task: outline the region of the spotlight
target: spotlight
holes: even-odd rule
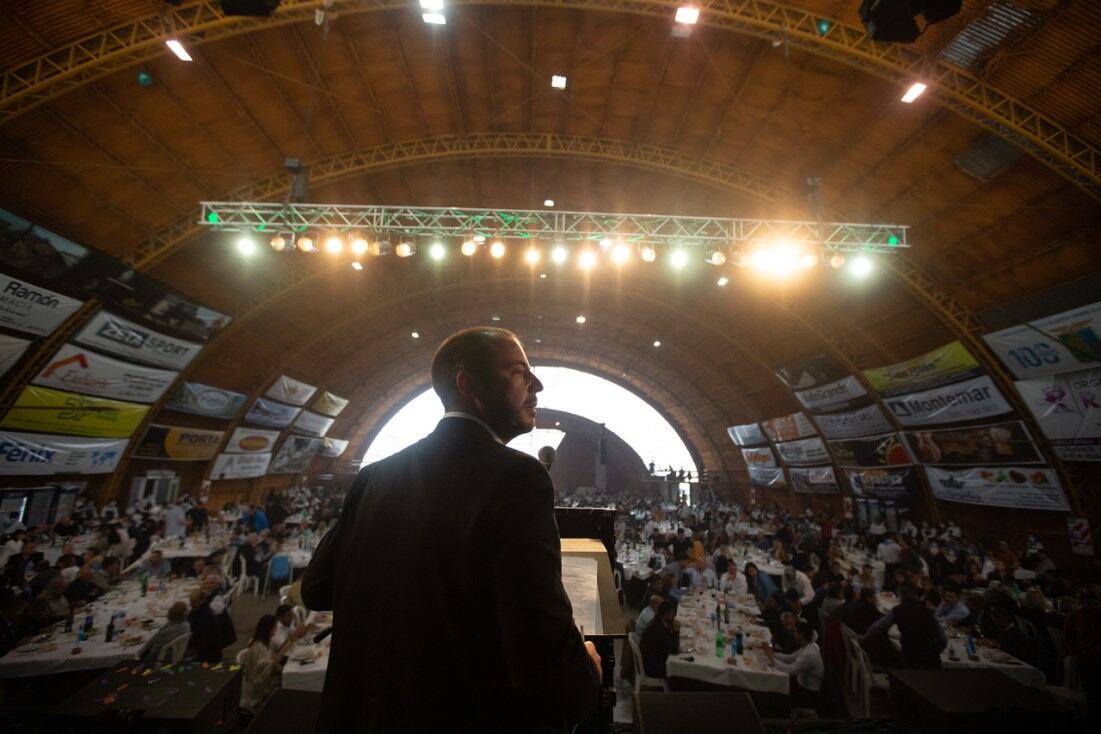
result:
[[[596,265],[596,255],[590,250],[585,250],[579,255],[578,262],[579,266],[584,270],[590,270]]]
[[[440,13],[422,13],[422,19],[426,24],[439,25],[446,25],[446,18],[444,14]]]
[[[819,255],[815,252],[810,252],[803,255],[800,262],[802,267],[808,269],[813,268],[819,264]]]
[[[400,242],[396,247],[394,251],[397,256],[403,258],[409,257],[413,255],[415,251],[415,248],[413,244],[408,242]]]
[[[297,240],[297,246],[301,251],[309,253],[316,251],[316,248],[313,240],[308,236],[306,237],[302,237]]]
[[[362,263],[358,261],[353,261],[351,265],[354,270],[359,271],[363,271],[364,267]]]
[[[533,265],[537,264],[540,259],[540,255],[539,251],[535,247],[531,247],[526,251],[525,256],[525,260],[528,264]]]
[[[486,241],[486,237],[483,235],[476,235],[473,237],[473,241],[478,244],[484,244]]]
[[[460,249],[462,255],[469,257],[475,254],[478,246],[477,243],[472,240],[464,241]]]
[[[489,251],[491,256],[497,259],[502,258],[506,252],[506,247],[502,241],[494,241],[490,247]]]
[[[721,276],[717,281],[717,285],[720,287],[725,287],[729,283],[729,279],[725,276]]]
[[[915,82],[906,92],[901,98],[901,102],[909,104],[912,103],[927,90],[927,85],[921,82]]]
[[[434,12],[443,12],[444,8],[444,4],[443,0],[419,0],[420,8],[425,11]]]
[[[239,253],[247,257],[250,257],[255,254],[257,248],[255,243],[251,237],[243,236],[236,241],[236,246]]]
[[[165,44],[179,60],[189,62],[193,60],[189,53],[179,40],[173,39],[167,39]]]
[[[148,87],[152,85],[154,80],[151,74],[146,69],[141,69],[137,74],[136,78],[140,87]]]
[[[370,243],[367,250],[368,254],[374,257],[380,256],[382,253],[382,242],[377,241],[373,243]],[[387,242],[387,247],[389,244]]]
[[[585,316],[583,315],[578,315],[575,320],[577,324],[581,325],[585,324],[587,320]]]
[[[651,246],[647,245],[640,248],[640,256],[643,261],[648,262],[654,262],[657,257],[656,250]]]
[[[410,335],[412,339],[419,339],[420,337],[420,333],[416,331],[412,331]]]
[[[779,242],[756,249],[750,257],[750,263],[753,268],[763,274],[781,278],[789,277],[800,264],[801,256],[797,248],[791,242]]]
[[[659,340],[655,340],[652,344],[654,348],[660,348],[662,344],[663,343]]]
[[[675,22],[686,25],[693,25],[698,22],[700,11],[698,7],[686,6],[680,6],[675,13]]]
[[[609,249],[614,245],[613,240],[607,237],[603,237],[599,242],[600,249]]]
[[[618,243],[612,250],[611,256],[613,261],[617,264],[624,264],[629,260],[631,252],[629,247],[622,243]]]
[[[830,261],[830,266],[835,269],[841,268],[844,264],[846,259],[842,253],[836,253],[831,257]]]
[[[543,203],[544,206],[548,208],[553,208],[555,205],[555,201],[552,199],[545,199]]]
[[[357,256],[361,256],[367,253],[369,249],[369,244],[365,239],[358,237],[353,239],[350,247],[353,254]]]
[[[325,246],[326,252],[333,255],[337,255],[341,253],[343,249],[343,242],[340,237],[334,235],[326,239]]]
[[[567,77],[562,75],[552,75],[551,84],[552,88],[562,90],[566,89],[567,83]]]
[[[558,245],[553,248],[551,255],[552,261],[556,264],[564,264],[568,258],[568,251],[565,246]]]
[[[544,280],[547,279],[547,275],[544,271],[542,274],[541,272],[539,278]]]
[[[271,239],[270,244],[271,248],[277,252],[281,252],[285,250],[287,244],[285,239],[280,235],[276,235]]]
[[[676,269],[682,269],[688,264],[688,255],[686,251],[678,249],[673,252],[670,257],[670,264]]]
[[[442,260],[446,254],[446,247],[440,242],[435,242],[430,246],[429,253],[431,259],[438,261]]]
[[[716,250],[708,254],[707,262],[715,266],[720,266],[725,264],[727,260],[726,256],[723,252]]]
[[[861,255],[851,262],[849,269],[855,277],[862,279],[868,276],[874,268],[872,260],[867,256]]]

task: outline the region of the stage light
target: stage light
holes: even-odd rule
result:
[[[816,27],[820,35],[825,35],[829,31],[832,26],[832,22],[826,19],[818,19],[816,22]]]
[[[476,235],[473,237],[473,241],[478,244],[484,244],[486,241],[486,237],[483,235]]]
[[[583,315],[578,315],[575,320],[577,324],[581,325],[585,324],[587,320],[585,316]]]
[[[862,279],[868,276],[874,268],[872,260],[868,256],[860,255],[850,263],[849,269],[855,277]]]
[[[540,260],[540,252],[535,247],[531,247],[526,251],[525,256],[525,260],[528,264],[533,265],[537,264]]]
[[[506,252],[506,247],[504,243],[500,241],[494,241],[490,247],[489,251],[491,256],[497,259],[502,258]]]
[[[927,85],[921,82],[914,82],[901,98],[902,103],[912,103],[926,91]]]
[[[629,247],[623,243],[619,243],[613,247],[611,255],[613,261],[617,264],[624,264],[629,260],[631,252]]]
[[[439,25],[446,25],[446,17],[440,13],[422,13],[422,19],[426,24]]]
[[[396,247],[394,251],[398,257],[404,258],[412,256],[415,252],[415,248],[413,244],[408,242],[401,242]]]
[[[729,279],[725,276],[721,276],[717,281],[717,285],[720,287],[725,287],[729,283]]]
[[[676,269],[682,269],[688,264],[688,255],[686,251],[678,249],[673,252],[670,257],[670,264]]]
[[[193,59],[179,40],[173,39],[169,39],[165,41],[165,45],[172,51],[179,60],[189,62],[193,60]]]
[[[660,340],[655,340],[652,344],[654,348],[660,348],[662,344]]]
[[[460,250],[462,255],[469,257],[474,255],[476,253],[478,245],[472,240],[468,240],[463,242]]]
[[[309,253],[317,250],[312,239],[308,237],[302,237],[297,240],[297,246],[299,250]]]
[[[382,255],[382,243],[378,241],[368,244],[367,252],[370,256],[375,257]]]
[[[425,11],[434,12],[443,12],[444,8],[444,4],[443,0],[419,0],[420,8]]]
[[[715,266],[720,266],[725,264],[727,260],[726,256],[723,252],[716,250],[709,253],[707,260],[709,263]]]
[[[551,84],[552,88],[562,90],[566,89],[567,83],[567,77],[562,75],[552,75]]]
[[[647,245],[640,248],[640,256],[643,261],[648,262],[654,262],[657,257],[656,250],[651,246]]]
[[[549,208],[553,208],[555,205],[555,201],[552,199],[545,199],[543,203],[544,206]]]
[[[501,321],[501,317],[497,314],[493,314],[491,317],[491,321],[495,322],[499,322]]]
[[[236,240],[236,246],[239,253],[247,257],[254,255],[256,251],[256,245],[252,238],[247,236],[242,236]]]
[[[812,252],[802,255],[800,263],[803,268],[811,269],[819,264],[819,254]]]
[[[430,247],[429,252],[430,258],[436,261],[441,261],[446,255],[446,247],[440,242],[434,242]]]
[[[552,261],[556,264],[564,264],[568,258],[568,250],[563,246],[559,245],[554,247],[551,254]]]
[[[326,239],[325,248],[326,252],[333,255],[337,255],[341,253],[343,249],[343,242],[341,238],[334,235]]]
[[[584,270],[590,270],[596,265],[596,256],[594,252],[590,250],[585,250],[579,255],[578,262],[579,266]]]
[[[539,277],[544,280],[547,279],[547,275],[544,271],[544,273],[540,273]]]
[[[693,25],[698,22],[700,11],[698,7],[686,6],[681,6],[676,10],[675,17],[675,22],[687,25]]]
[[[286,247],[286,241],[281,235],[276,235],[271,239],[270,244],[271,248],[275,251],[280,252],[284,251]]]
[[[599,242],[600,249],[608,249],[612,247],[614,243],[613,240],[607,237],[603,237]]]
[[[420,333],[416,331],[412,331],[410,335],[412,339],[419,339],[420,337]]]
[[[367,253],[369,249],[369,243],[361,237],[353,239],[350,246],[352,253],[357,256],[361,256]]]
[[[151,74],[146,69],[140,69],[136,77],[139,86],[148,87],[152,85],[154,80]]]
[[[829,262],[831,267],[835,269],[841,268],[845,262],[845,258],[843,254],[839,253],[835,253],[831,258]]]
[[[359,271],[363,271],[364,267],[362,263],[358,261],[353,261],[351,265],[354,270]]]
[[[770,245],[763,246],[753,252],[750,258],[750,265],[760,273],[775,277],[784,278],[790,276],[800,264],[801,255],[797,247],[789,242],[777,242]]]

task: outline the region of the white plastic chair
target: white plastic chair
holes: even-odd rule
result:
[[[873,672],[870,658],[865,650],[860,646],[858,638],[854,635],[850,639],[850,643],[857,668],[859,681],[858,696],[858,703],[862,706],[863,718],[871,718],[871,696],[873,688],[881,690],[889,690],[889,679],[886,674]]]
[[[296,625],[301,625],[306,624],[309,612],[305,607],[299,605],[293,608],[293,613]]]
[[[255,576],[247,576],[244,557],[238,555],[237,560],[237,567],[239,575],[239,579],[237,587],[237,594],[244,593],[250,586],[253,590],[255,595],[259,595],[260,583],[260,579]]]
[[[647,676],[644,671],[641,651],[638,642],[635,640],[632,632],[627,638],[632,654],[632,661],[635,675],[634,678],[634,692],[637,693],[643,688],[656,688],[668,692],[668,684],[666,679]]]
[[[287,598],[292,587],[291,585],[286,585],[279,588],[280,605],[283,605],[287,603]]]
[[[247,647],[241,650],[236,654],[235,659],[236,663],[243,666],[245,663],[245,656],[248,651]]]
[[[186,651],[191,636],[190,632],[179,636],[168,643],[161,649],[159,657],[159,662],[177,663],[181,661]]]

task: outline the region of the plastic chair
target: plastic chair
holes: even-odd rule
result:
[[[248,652],[248,648],[246,647],[237,652],[235,659],[236,663],[243,666],[245,663],[245,656]]]
[[[634,680],[634,692],[637,693],[643,688],[656,688],[668,692],[668,683],[666,679],[647,676],[644,671],[640,648],[632,633],[627,639],[631,649],[633,666],[635,675]]]
[[[841,633],[844,645],[846,672],[849,689],[853,695],[859,695],[859,668],[858,663],[853,654],[854,650],[853,645],[856,636],[852,629],[842,623],[841,628]]]
[[[238,593],[242,593],[250,586],[253,588],[255,595],[259,595],[260,583],[260,579],[255,576],[248,576],[245,567],[245,561],[243,557],[238,555],[236,564],[239,576],[238,586]]]
[[[179,636],[168,643],[161,649],[159,656],[159,662],[177,663],[182,660],[191,637],[191,632]]]
[[[292,572],[292,567],[289,554],[282,553],[273,556],[269,559],[267,571],[264,582],[264,592],[266,596],[269,583],[273,581],[281,583],[290,581]]]
[[[291,585],[287,585],[280,587],[279,592],[280,600],[280,604],[286,604],[288,595],[292,587]]]
[[[297,625],[301,625],[306,624],[309,612],[305,607],[299,605],[294,607],[292,611]]]
[[[853,656],[857,664],[861,684],[859,690],[859,701],[863,710],[863,718],[871,718],[871,694],[873,689],[889,690],[889,680],[886,674],[873,672],[870,658],[865,650],[860,645],[857,637],[853,636],[850,641]]]

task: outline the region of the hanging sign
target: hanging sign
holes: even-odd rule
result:
[[[226,453],[272,453],[280,433],[277,431],[270,431],[243,427],[239,427],[235,430],[225,448]]]
[[[953,423],[1001,415],[1012,412],[1011,407],[988,376],[984,375],[969,380],[896,397],[886,398],[884,402],[901,425],[910,426]]]
[[[1034,378],[1096,365],[1101,361],[1101,301],[986,335],[984,340],[1012,373],[1019,378]]]
[[[268,469],[268,474],[299,473],[306,471],[310,461],[320,448],[322,439],[302,436],[288,435],[273,459]]]
[[[768,438],[766,437],[757,423],[751,423],[742,425],[728,427],[727,430],[729,436],[735,445],[742,446],[756,446],[768,443]]]
[[[178,373],[169,371],[129,364],[71,344],[64,344],[33,380],[33,384],[103,397],[142,403],[152,403],[158,400],[174,381]]]
[[[118,466],[128,443],[127,439],[93,439],[75,436],[52,436],[6,431],[0,431],[0,475],[45,475],[69,473],[80,474],[97,474],[113,472]]]
[[[187,366],[198,354],[203,346],[157,332],[145,326],[101,310],[86,324],[74,338],[77,343],[106,351],[142,363],[179,370]]]
[[[822,439],[816,437],[807,439],[776,444],[776,448],[783,462],[788,465],[811,465],[820,464],[831,461],[830,456]]]
[[[283,375],[278,378],[264,395],[287,404],[299,406],[305,405],[312,395],[317,391],[317,387],[306,384]]]
[[[1093,556],[1095,553],[1089,521],[1085,518],[1068,518],[1067,523],[1071,552],[1076,555]]]
[[[906,431],[903,435],[913,455],[922,463],[942,465],[979,465],[1044,463],[1044,459],[1034,443],[1025,425],[1017,420],[990,425],[914,432]]]
[[[28,386],[24,388],[14,405],[0,422],[0,427],[71,435],[122,438],[131,436],[149,410],[148,406],[81,395],[39,387]]]
[[[748,471],[751,486],[756,488],[771,489],[786,489],[788,485],[785,477],[784,470],[780,468],[758,468],[750,467]]]
[[[218,451],[226,432],[176,427],[152,424],[134,451],[134,457],[173,460],[209,460],[218,454]]]
[[[925,389],[950,382],[954,382],[981,375],[981,366],[964,346],[957,340],[915,358],[887,366],[863,371],[863,375],[874,390],[881,395],[893,395]]]
[[[796,493],[836,494],[840,492],[832,465],[806,468],[790,468],[792,487]]]
[[[775,468],[777,464],[771,448],[766,447],[760,448],[749,448],[741,449],[742,455],[747,467],[754,467]]]
[[[796,399],[806,408],[815,412],[846,404],[868,394],[855,376],[850,375],[822,386],[794,392]]]
[[[239,413],[247,399],[246,395],[203,384],[186,382],[178,387],[164,407],[175,411],[224,419],[232,419]]]
[[[1045,436],[1052,439],[1080,439],[1101,437],[1101,367],[1076,371],[1015,382],[1016,389],[1039,425]]]
[[[257,398],[245,417],[245,421],[253,424],[283,428],[290,425],[302,409],[262,398]]]
[[[348,440],[337,439],[333,438],[323,438],[321,446],[318,453],[319,456],[328,457],[337,457],[341,456],[349,444]]]
[[[1074,462],[1096,462],[1101,461],[1101,439],[1097,438],[1090,439],[1063,439],[1052,441],[1055,452],[1063,461]]]
[[[920,482],[915,468],[858,469],[845,469],[853,494],[885,500],[900,502],[911,502],[920,494]]]
[[[159,329],[167,329],[191,339],[205,341],[223,329],[231,320],[229,316],[205,307],[168,289],[165,285],[141,273],[132,273],[125,284],[110,288],[104,299],[112,306],[132,315],[139,320]]]
[[[761,427],[772,442],[787,441],[813,435],[817,432],[803,413],[799,412],[793,414],[767,420],[761,422]]]
[[[924,468],[936,499],[952,502],[1023,509],[1066,511],[1070,509],[1056,472],[1046,467],[1006,467],[976,468],[954,471],[929,466]]]
[[[885,433],[892,430],[892,426],[887,420],[878,405],[873,404],[848,412],[817,415],[815,419],[824,436],[831,439],[840,439]]]
[[[83,302],[5,274],[0,273],[0,326],[7,328],[40,336],[49,335],[63,322],[80,308]]]
[[[341,398],[327,391],[322,391],[314,400],[309,407],[314,412],[333,417],[337,417],[349,403],[348,399]]]
[[[212,480],[254,478],[265,475],[272,458],[272,453],[253,454],[241,453],[222,453],[216,457],[210,476]]]
[[[775,375],[793,391],[798,391],[836,381],[841,379],[847,375],[847,371],[836,358],[826,354],[820,354],[780,368]]]
[[[30,341],[0,334],[0,377],[8,372],[23,355],[30,343]]]
[[[319,415],[306,410],[303,410],[294,422],[292,428],[293,430],[310,435],[317,436],[324,436],[334,423],[335,419]]]
[[[900,466],[912,464],[912,459],[897,433],[890,433],[878,436],[834,441],[829,441],[829,448],[836,462],[842,466],[874,467]]]

